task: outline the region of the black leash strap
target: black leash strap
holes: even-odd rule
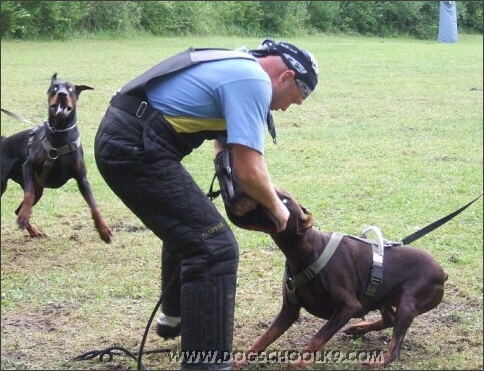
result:
[[[414,233],[402,239],[401,242],[403,245],[407,245],[421,237],[437,228],[453,218],[464,210],[481,197],[483,196],[483,192],[480,195],[470,202],[461,208],[450,214],[434,222]]]
[[[108,362],[112,361],[114,356],[124,353],[137,362],[138,370],[148,370],[143,364],[141,360],[143,354],[163,353],[171,352],[171,349],[164,348],[147,351],[143,350],[152,322],[157,312],[167,293],[173,284],[177,275],[179,275],[181,264],[178,264],[176,270],[159,299],[154,309],[148,322],[140,345],[140,349],[138,353],[134,353],[122,347],[114,346],[101,350],[94,350],[86,352],[72,359],[76,361],[85,360],[89,360],[98,356],[101,363],[106,355],[108,358]]]
[[[142,341],[140,345],[140,349],[138,359],[138,366],[137,370],[146,370],[146,368],[141,361],[143,353],[144,345],[146,341],[151,324],[155,316],[165,297],[167,292],[170,290],[173,285],[176,278],[180,273],[181,267],[181,261],[177,267],[166,287],[164,291],[161,295],[159,300],[152,313],[145,329],[144,335]],[[166,351],[170,351],[167,348]]]

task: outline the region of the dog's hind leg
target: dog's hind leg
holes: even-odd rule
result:
[[[438,266],[438,270],[434,267],[435,276],[425,279],[419,278],[413,282],[409,282],[399,300],[395,315],[392,338],[390,343],[381,363],[367,364],[376,366],[385,365],[394,360],[399,358],[403,341],[407,331],[415,317],[434,308],[440,303],[443,296],[443,284],[447,276]],[[431,267],[428,264],[427,268]]]
[[[1,195],[3,195],[7,188],[8,180],[9,179],[8,175],[10,172],[12,166],[11,162],[6,161],[5,162],[3,157],[2,156],[1,167]]]
[[[361,335],[373,331],[378,331],[387,328],[392,327],[394,323],[395,317],[395,312],[392,306],[383,306],[380,311],[382,317],[378,320],[374,321],[363,321],[350,326],[343,331],[346,335]]]
[[[6,145],[5,143],[2,143],[1,156],[1,195],[3,195],[7,188],[8,180],[10,179],[11,173],[15,163],[15,159],[11,158],[9,155],[8,151],[4,148]],[[2,142],[5,137],[2,136]]]
[[[412,300],[406,300],[402,298],[397,308],[393,329],[392,338],[387,350],[384,355],[382,361],[381,359],[370,363],[365,364],[369,366],[380,366],[385,365],[394,360],[400,357],[402,343],[407,331],[418,312],[414,305]]]

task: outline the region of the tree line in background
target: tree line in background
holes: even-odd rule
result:
[[[5,1],[1,1],[1,39],[64,39],[94,35],[124,36],[135,33],[147,33],[160,36],[212,35],[226,36],[300,36],[325,33],[386,37],[409,37],[421,39],[435,39],[438,33],[439,19],[439,1]],[[483,25],[483,1],[457,1],[457,23],[459,32],[482,33]]]

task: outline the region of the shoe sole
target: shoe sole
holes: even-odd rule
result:
[[[181,335],[181,324],[175,327],[172,327],[167,325],[163,325],[157,324],[157,328],[156,329],[157,335],[161,337],[166,340],[176,338],[176,337]]]

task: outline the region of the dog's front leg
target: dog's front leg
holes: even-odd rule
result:
[[[314,336],[311,340],[301,356],[296,362],[292,362],[289,369],[299,369],[309,365],[315,361],[317,354],[327,343],[349,320],[355,316],[355,314],[361,311],[361,307],[356,300],[354,306],[347,305],[342,308],[336,308],[331,316],[319,331]]]
[[[256,360],[258,354],[263,351],[286,331],[299,317],[300,307],[294,306],[290,306],[284,303],[279,313],[274,321],[266,331],[252,344],[248,350],[244,352],[244,356],[240,359],[234,361],[233,366],[235,368],[239,368],[250,363],[250,361]]]
[[[85,200],[89,206],[92,216],[94,220],[95,226],[102,240],[107,243],[110,243],[112,238],[112,231],[102,216],[99,208],[94,198],[90,185],[88,181],[87,181],[85,170],[81,172],[81,176],[77,180],[78,187]]]
[[[17,224],[22,229],[27,229],[31,237],[41,237],[42,233],[30,224],[30,219],[33,207],[41,197],[43,193],[43,187],[42,187],[34,181],[34,169],[32,160],[28,159],[22,166],[23,178],[24,179],[23,183],[24,197],[22,202],[16,211],[17,217]]]

